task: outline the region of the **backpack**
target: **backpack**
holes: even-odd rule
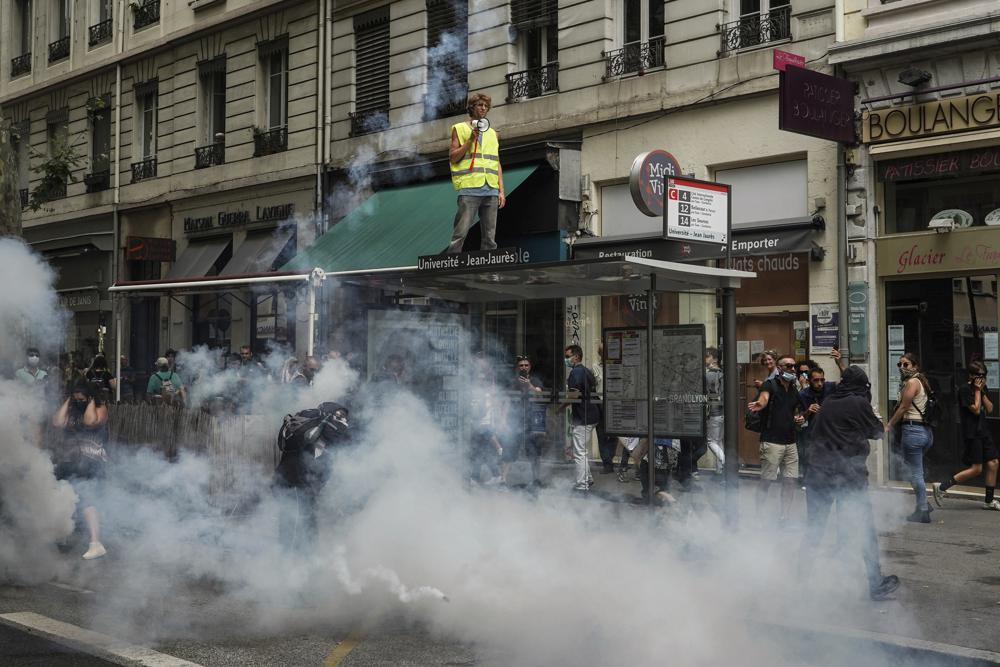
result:
[[[178,397],[178,388],[174,386],[173,379],[175,377],[173,372],[169,370],[166,378],[165,379],[159,370],[155,375],[161,380],[160,395],[168,404],[174,402]]]
[[[277,449],[282,453],[292,453],[302,451],[306,444],[307,434],[310,430],[320,425],[324,418],[324,414],[317,409],[307,409],[294,414],[285,415],[276,440]]]
[[[771,407],[770,398],[773,393],[773,389],[768,389],[769,395],[768,405],[762,410],[754,412],[747,408],[744,420],[744,426],[746,430],[757,433],[761,433],[769,427]],[[771,382],[766,380],[758,392],[757,397],[759,399],[760,394]]]
[[[920,410],[913,402],[913,406],[921,415],[923,421],[933,429],[937,428],[943,418],[943,408],[935,393],[922,375],[919,379],[924,389],[927,399],[923,410]]]

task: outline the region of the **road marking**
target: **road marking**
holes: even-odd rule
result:
[[[351,651],[364,640],[363,636],[358,633],[351,633],[334,648],[323,663],[323,667],[338,667]]]
[[[38,635],[57,643],[122,665],[142,665],[148,667],[203,667],[196,663],[155,651],[149,648],[130,644],[102,634],[31,612],[0,613],[0,623]]]
[[[84,594],[93,594],[94,592],[90,590],[59,582],[55,581],[50,581],[48,585],[69,591]]]

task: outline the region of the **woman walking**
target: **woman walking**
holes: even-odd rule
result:
[[[932,427],[925,419],[926,407],[930,390],[924,375],[920,372],[918,358],[912,352],[905,352],[897,364],[901,378],[899,398],[895,411],[886,425],[886,431],[892,430],[897,423],[901,424],[901,434],[900,438],[903,455],[910,472],[910,482],[914,491],[916,504],[914,512],[906,518],[909,522],[931,523],[930,514],[932,510],[928,502],[923,463],[925,454],[933,445],[934,436]]]

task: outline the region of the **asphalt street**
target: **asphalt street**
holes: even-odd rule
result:
[[[859,597],[855,604],[786,618],[768,619],[782,627],[790,624],[803,632],[864,633],[862,640],[917,645],[921,657],[902,660],[902,664],[1000,664],[1000,577],[995,556],[1000,548],[1000,513],[981,510],[981,501],[953,499],[933,514],[933,524],[910,524],[901,520],[911,509],[912,495],[885,490],[872,493],[880,526],[884,572],[897,574],[904,583],[893,601],[876,604]],[[294,612],[301,615],[292,632],[270,633],[250,621],[262,612],[261,608],[216,606],[217,591],[208,582],[192,581],[165,600],[148,601],[135,622],[146,627],[173,627],[160,639],[145,643],[127,636],[114,636],[115,640],[135,641],[182,664],[210,667],[236,665],[314,665],[327,667],[373,665],[510,665],[501,655],[464,644],[461,637],[446,638],[400,619],[372,627],[334,627],[315,615],[307,604]],[[117,586],[117,555],[86,563],[67,553],[73,567],[60,580],[34,586],[0,586],[1,665],[100,665],[112,663],[74,653],[65,647],[11,628],[8,620],[26,612],[70,626],[115,635],[114,610],[102,607],[102,599]],[[632,502],[637,496],[638,482],[620,483],[614,475],[595,475],[597,483],[590,497],[579,502],[615,502],[626,512],[648,511]],[[722,487],[712,474],[703,472],[698,493],[677,493],[679,505],[695,511],[719,503]],[[740,485],[745,530],[750,529],[755,481],[745,478]],[[953,662],[929,658],[923,646],[970,660]],[[796,542],[801,526],[792,525],[787,532],[790,545]],[[818,660],[809,664],[833,665],[837,662]],[[497,489],[497,493],[518,493],[527,491]],[[900,664],[900,659],[886,658],[886,664]],[[976,649],[996,654],[975,654]]]

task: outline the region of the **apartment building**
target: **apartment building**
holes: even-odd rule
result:
[[[116,331],[122,331],[122,350],[141,371],[168,347],[263,345],[270,341],[294,343],[293,293],[272,290],[198,294],[150,292],[143,298],[121,298],[114,309],[107,288],[112,282],[158,280],[182,281],[219,275],[267,274],[315,237],[322,120],[319,103],[324,3],[212,0],[183,2],[94,0],[8,0],[0,11],[0,114],[16,128],[25,239],[58,271],[57,290],[73,317],[67,340],[59,348],[90,357],[101,344],[109,355],[114,353]],[[108,334],[101,342],[97,329],[103,326]]]
[[[836,39],[839,20],[833,0],[531,0],[406,0],[383,2],[346,0],[335,5],[332,28],[330,160],[327,165],[331,228],[289,266],[361,271],[416,265],[419,256],[437,253],[448,244],[455,207],[446,158],[451,126],[466,118],[464,106],[468,91],[483,91],[494,99],[489,119],[499,134],[508,205],[500,211],[497,244],[527,249],[535,262],[635,252],[651,258],[717,262],[724,252],[662,241],[662,221],[642,215],[632,202],[627,182],[634,157],[655,148],[671,152],[681,173],[732,184],[735,266],[759,272],[739,293],[739,337],[749,352],[729,366],[740,373],[743,398],[761,372],[756,360],[761,350],[772,348],[818,359],[835,378],[828,327],[837,318],[839,238],[836,227],[836,145],[778,129],[778,75],[771,60],[775,47],[803,56],[810,68],[831,73],[826,53]],[[563,386],[562,345],[580,341],[593,362],[603,329],[630,321],[646,303],[642,295],[627,299],[503,302],[470,307],[466,314],[484,352],[501,369],[517,354],[529,354],[547,386]],[[341,347],[366,338],[364,313],[397,299],[377,290],[341,288],[337,315],[331,318],[330,345]],[[675,295],[661,300],[660,323],[705,323],[709,345],[718,339],[716,300],[703,295]],[[757,463],[756,441],[748,433],[740,453],[747,464]],[[466,250],[479,248],[476,230],[467,239]]]
[[[864,316],[870,334],[864,342],[875,394],[887,415],[895,406],[899,390],[898,359],[905,350],[917,354],[947,413],[925,458],[933,480],[962,467],[956,390],[967,381],[966,366],[975,359],[986,363],[991,398],[996,402],[1000,376],[997,343],[998,322],[997,291],[1000,251],[1000,53],[995,36],[1000,7],[987,0],[911,0],[896,3],[858,0],[844,4],[845,41],[831,48],[830,60],[857,84],[856,108],[860,119],[862,144],[847,153],[848,176],[845,188],[850,265],[847,275],[859,303],[868,303]],[[899,451],[888,451],[882,466],[891,479],[907,479]],[[987,421],[995,439],[1000,433],[996,414]]]

